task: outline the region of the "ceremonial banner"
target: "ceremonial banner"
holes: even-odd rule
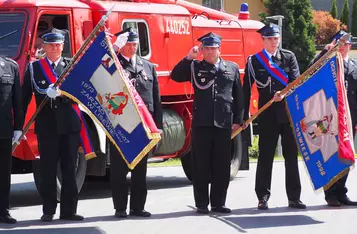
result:
[[[348,172],[349,168],[354,164],[354,153],[352,127],[346,91],[344,84],[343,61],[338,54],[326,61],[310,78],[293,89],[286,98],[287,107],[297,143],[304,160],[315,191],[321,188],[328,189],[331,185]]]
[[[72,70],[60,87],[63,94],[83,105],[91,116],[103,129],[110,140],[116,147],[128,165],[132,170],[140,161],[161,139],[160,134],[151,116],[144,103],[127,77],[113,50],[112,45],[105,32],[100,32],[92,43],[87,49],[78,62],[74,65]]]

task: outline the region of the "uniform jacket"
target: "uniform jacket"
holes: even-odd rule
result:
[[[244,92],[245,108],[246,110],[244,118],[246,121],[249,117],[249,109],[251,93],[251,87],[255,82],[256,78],[260,83],[266,83],[271,76],[271,83],[264,88],[258,88],[259,98],[258,103],[258,107],[260,108],[275,96],[273,95],[278,91],[282,90],[285,86],[278,81],[273,78],[258,60],[255,56],[251,56],[250,59],[255,73],[255,80],[249,71],[248,66],[249,60],[246,66],[243,87]],[[288,81],[289,83],[296,79],[300,74],[298,64],[295,56],[293,52],[283,49],[278,49],[275,60],[273,62],[283,69],[288,76]],[[283,101],[274,103],[266,110],[259,116],[259,121],[264,121],[275,120],[279,123],[288,123],[289,121],[286,109],[284,99]]]
[[[356,124],[357,118],[357,61],[350,58],[346,61],[348,62],[344,61],[344,66],[345,84],[347,92],[348,101],[351,114],[352,122]],[[320,54],[316,56],[312,62],[311,61],[310,66],[314,63],[320,58],[328,51],[324,49]]]
[[[244,107],[243,92],[239,76],[239,69],[237,64],[221,59],[218,72],[215,65],[210,64],[203,60],[189,60],[184,58],[175,66],[171,74],[171,77],[174,81],[179,82],[191,81],[194,88],[193,122],[193,126],[215,126],[221,128],[226,128],[230,129],[233,123],[238,124],[242,124]],[[199,86],[204,86],[214,81],[212,86],[204,90],[200,89],[191,79],[191,63],[194,62],[194,71],[197,82]]]
[[[14,61],[8,58],[0,57],[0,139],[7,138],[12,138],[14,130],[22,130],[23,126],[24,120],[23,112],[21,104],[21,93],[19,73],[18,68],[18,64]]]
[[[122,66],[125,70],[129,76],[129,78],[132,82],[136,90],[146,105],[152,116],[158,128],[161,129],[163,128],[162,110],[161,99],[159,88],[158,79],[156,71],[154,65],[150,62],[138,56],[135,56],[136,60],[135,67],[131,64],[120,54],[118,54],[118,58]]]
[[[81,122],[77,114],[72,107],[73,101],[66,97],[58,97],[54,100],[50,99],[42,110],[41,110],[36,118],[35,125],[35,133],[38,135],[67,134],[73,132],[79,132],[81,129]],[[32,83],[29,67],[26,69],[22,89],[24,113],[27,113],[27,108],[31,100],[33,92],[35,94],[36,104],[38,107],[46,96],[46,94],[42,94],[37,91]],[[38,61],[33,62],[34,80],[39,88],[46,89],[50,85],[43,73],[39,65]],[[71,59],[62,58],[55,69],[55,73],[59,76],[68,64]]]

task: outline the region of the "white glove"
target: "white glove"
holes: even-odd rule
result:
[[[125,45],[127,42],[129,34],[129,32],[125,32],[127,33],[124,33],[118,36],[115,42],[114,41],[114,45],[115,45],[120,49],[125,46]]]
[[[49,85],[49,86],[46,91],[46,94],[52,99],[57,99],[55,98],[61,95],[61,93],[57,87],[56,88],[52,87],[55,85],[53,84]]]
[[[22,134],[22,131],[20,130],[15,130],[13,134],[12,143],[13,144],[15,143],[20,144],[20,143],[19,139]]]

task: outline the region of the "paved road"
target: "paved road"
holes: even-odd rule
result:
[[[78,212],[87,218],[82,222],[71,223],[58,220],[58,212],[53,222],[45,223],[38,221],[41,214],[41,200],[37,192],[31,175],[14,175],[11,195],[13,206],[11,213],[19,220],[18,224],[14,226],[0,224],[0,233],[19,234],[67,234],[71,233],[80,234],[118,233],[127,234],[187,234],[216,234],[247,233],[256,234],[260,233],[288,234],[317,233],[332,234],[336,233],[357,234],[356,226],[357,208],[330,208],[325,205],[322,193],[314,194],[303,164],[300,164],[300,172],[303,185],[302,200],[308,205],[308,209],[301,211],[287,208],[287,201],[284,186],[284,162],[275,162],[274,167],[272,190],[272,196],[269,202],[270,210],[262,212],[256,209],[257,202],[254,191],[255,168],[256,164],[252,163],[250,171],[239,172],[235,180],[231,182],[228,195],[227,206],[233,209],[233,213],[229,215],[220,215],[212,213],[208,215],[199,215],[194,212],[193,207],[192,187],[185,177],[181,167],[149,168],[148,186],[149,188],[148,199],[146,208],[153,213],[152,217],[147,219],[137,218],[131,218],[119,220],[113,217],[114,212],[111,197],[110,185],[108,181],[90,180],[86,182],[81,192]],[[356,171],[352,171],[348,181],[349,195],[352,199],[357,200],[357,178]]]

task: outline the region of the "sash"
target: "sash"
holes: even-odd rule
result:
[[[263,51],[258,52],[255,56],[261,64],[268,72],[270,75],[278,81],[285,86],[287,86],[288,82],[288,75],[278,66],[274,63],[268,55],[265,50],[261,50]]]
[[[80,138],[81,143],[83,151],[87,160],[96,157],[95,153],[92,146],[89,136],[85,120],[77,104],[73,103],[72,106],[73,109],[76,113],[81,121],[81,125]],[[38,59],[39,65],[45,77],[50,84],[54,84],[57,80],[58,79],[56,74],[50,64],[48,60],[49,59],[44,58],[39,60]]]

